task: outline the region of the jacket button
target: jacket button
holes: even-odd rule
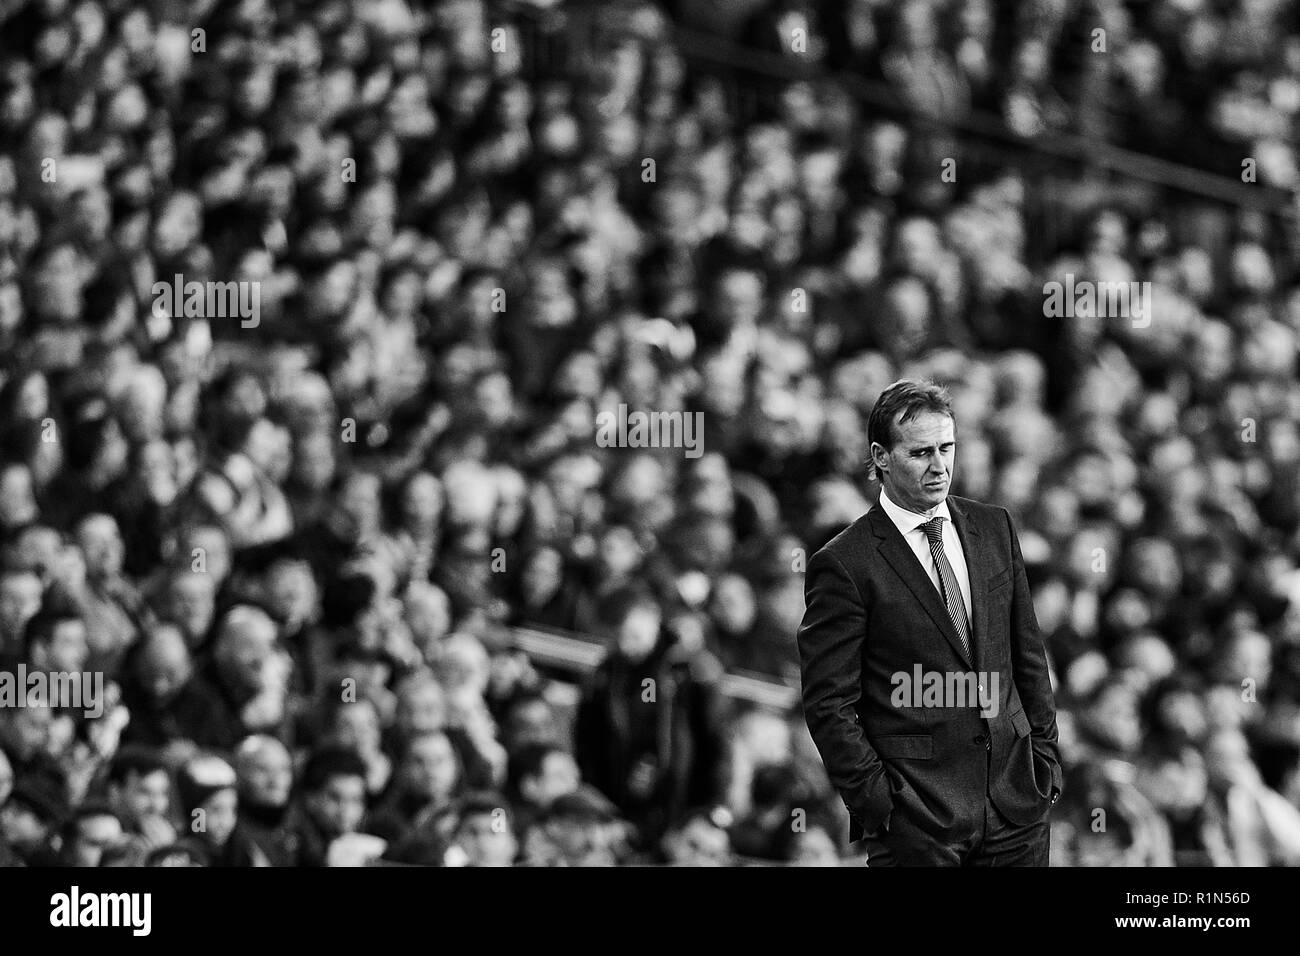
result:
[[[978,745],[986,745],[989,743],[987,735],[979,734],[973,738],[973,742]]]

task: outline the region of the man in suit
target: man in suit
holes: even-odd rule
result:
[[[931,383],[899,381],[882,392],[868,420],[869,456],[882,484],[879,503],[811,556],[806,571],[806,611],[798,633],[806,721],[833,783],[850,812],[850,841],[865,839],[869,865],[1048,865],[1048,811],[1062,790],[1056,718],[1045,650],[1032,604],[1018,539],[1006,509],[950,495],[955,449],[955,422],[947,391]],[[924,674],[925,693],[912,686]]]

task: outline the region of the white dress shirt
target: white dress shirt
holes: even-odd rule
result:
[[[941,526],[943,547],[957,581],[969,623],[973,626],[973,619],[969,573],[960,538],[953,524],[946,499],[938,504],[929,514],[920,514],[904,508],[893,501],[882,487],[880,497],[880,503],[887,516],[891,519],[913,551],[921,565],[942,597],[942,589],[939,571],[931,551],[929,540],[923,526],[927,521],[936,516],[944,519]]]

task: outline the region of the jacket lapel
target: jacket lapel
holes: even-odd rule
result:
[[[882,556],[904,581],[958,656],[969,666],[974,666],[967,656],[938,591],[898,529],[877,503],[870,513],[870,525],[878,540],[878,549]],[[972,577],[972,599],[974,604],[974,581]]]
[[[988,614],[987,601],[988,573],[991,561],[983,549],[987,538],[981,534],[978,525],[965,505],[965,501],[950,495],[947,500],[954,526],[961,541],[968,571],[972,609],[972,638],[973,650],[976,660],[976,669],[983,670],[987,649],[986,643]]]

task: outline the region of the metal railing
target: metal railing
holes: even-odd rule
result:
[[[526,654],[534,664],[570,675],[577,683],[597,668],[608,652],[606,646],[599,638],[578,633],[526,627],[511,628],[514,646]],[[798,693],[794,688],[762,675],[731,671],[720,677],[719,689],[725,697],[779,712],[787,712],[798,703]]]

